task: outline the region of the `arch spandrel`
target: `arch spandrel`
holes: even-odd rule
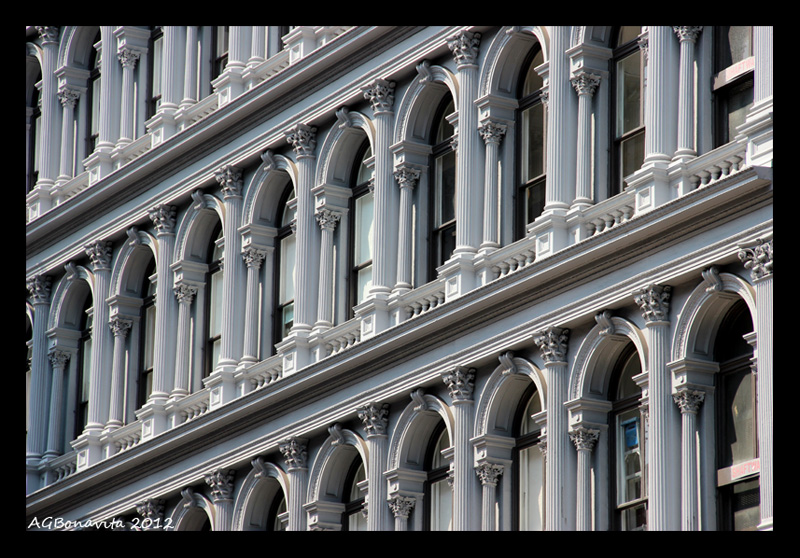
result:
[[[623,318],[614,316],[609,318],[607,324],[598,324],[589,332],[580,345],[572,364],[569,382],[569,399],[590,398],[599,396],[606,398],[612,373],[615,364],[628,343],[633,342],[640,360],[642,372],[648,371],[648,347],[644,333],[633,323]]]
[[[706,278],[698,284],[689,296],[681,309],[675,324],[675,334],[673,338],[671,358],[673,362],[683,359],[712,360],[714,348],[713,344],[720,324],[726,312],[739,299],[744,300],[750,313],[753,324],[757,324],[755,292],[752,286],[739,276],[729,273],[718,273],[712,267],[704,273]]]

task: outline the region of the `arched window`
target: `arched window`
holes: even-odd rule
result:
[[[87,296],[81,317],[78,351],[75,416],[75,438],[82,433],[88,422],[88,412],[90,385],[93,316],[93,309],[91,296]]]
[[[640,357],[631,342],[623,351],[613,373],[609,394],[613,397],[610,429],[613,429],[612,443],[613,451],[611,450],[613,479],[612,501],[615,511],[613,521],[614,529],[627,531],[646,529],[647,510],[646,487],[646,456],[644,430],[640,408],[641,389],[632,379],[641,372]]]
[[[220,356],[221,338],[222,293],[223,285],[223,236],[221,224],[218,222],[211,236],[211,242],[208,249],[208,270],[206,276],[206,286],[207,308],[206,325],[205,362],[204,377],[209,376],[216,366]]]
[[[425,460],[427,475],[427,479],[425,483],[425,514],[427,530],[434,531],[446,531],[452,529],[452,490],[448,482],[449,466],[449,460],[442,455],[442,451],[450,447],[450,440],[444,422],[440,421],[433,433]]]
[[[343,512],[342,525],[343,530],[352,531],[367,531],[367,520],[363,513],[365,497],[361,489],[361,487],[366,479],[365,467],[361,457],[356,457],[351,465],[346,477],[344,493],[345,502],[345,511]]]
[[[756,379],[752,369],[753,348],[743,337],[753,331],[752,321],[747,305],[742,301],[735,304],[726,314],[716,338],[714,356],[720,367],[715,390],[717,421],[717,449],[718,529],[723,530],[755,530],[760,522],[760,506],[756,419]]]
[[[147,401],[152,391],[153,372],[156,311],[155,300],[155,283],[152,279],[155,272],[155,261],[152,257],[143,278],[142,295],[143,301],[140,316],[141,329],[140,338],[140,361],[138,380],[137,408],[141,408]]]
[[[366,163],[373,155],[368,140],[360,148],[357,167],[354,171],[352,193],[350,204],[350,214],[352,218],[350,233],[350,275],[348,317],[353,317],[353,307],[365,299],[372,285],[372,270],[374,243],[374,195],[370,184],[373,177],[373,173]]]
[[[518,503],[516,507],[517,512],[517,528],[521,531],[540,531],[544,529],[544,473],[544,457],[539,446],[541,433],[539,425],[531,418],[542,410],[539,394],[534,383],[530,385],[521,399],[522,404],[515,420],[518,430],[516,437],[515,454],[515,475],[517,486],[516,494]]]
[[[274,342],[277,343],[287,336],[293,326],[294,319],[296,252],[296,238],[293,228],[295,224],[296,216],[295,194],[293,187],[289,184],[284,193],[280,206],[278,237],[277,235],[278,253],[275,259],[276,271],[276,304],[274,316],[275,321],[274,334]]]
[[[737,127],[743,123],[749,109],[753,105],[754,63],[752,44],[752,26],[715,26],[714,31],[714,69],[713,90],[715,110],[715,147],[730,142],[735,136]]]
[[[164,37],[163,32],[163,28],[159,26],[151,27],[151,35],[149,41],[148,55],[150,59],[149,69],[150,73],[149,84],[149,94],[147,97],[147,113],[146,118],[148,119],[156,114],[160,105],[162,96],[162,73]]]
[[[273,499],[270,509],[268,519],[266,526],[268,531],[286,531],[288,524],[288,510],[285,496],[282,490],[280,490],[280,494]]]
[[[435,270],[449,258],[455,248],[456,238],[456,155],[452,143],[455,131],[453,126],[447,119],[455,110],[452,96],[448,93],[439,106],[431,136],[432,150],[431,206],[433,210],[431,214],[430,252],[431,256],[430,279],[435,278]]]
[[[518,140],[518,173],[516,197],[516,238],[525,237],[526,226],[542,213],[545,203],[545,185],[546,159],[545,152],[546,122],[545,109],[542,97],[543,79],[535,69],[543,63],[543,53],[538,43],[528,55],[518,88],[519,107],[517,112]]]
[[[612,108],[613,120],[611,128],[613,136],[612,195],[622,191],[624,187],[624,178],[642,167],[645,154],[644,102],[645,98],[644,88],[646,57],[642,55],[637,39],[641,33],[641,26],[628,26],[619,28],[614,35],[612,67],[613,77],[612,82],[614,102]]]
[[[85,140],[85,154],[88,155],[94,152],[96,146],[99,138],[101,101],[101,84],[102,46],[100,49],[92,48],[92,53],[89,68],[90,72],[87,87],[87,104],[89,108],[86,137]],[[96,46],[101,40],[101,34],[99,29],[92,44]]]

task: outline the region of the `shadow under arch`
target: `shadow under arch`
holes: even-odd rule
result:
[[[498,95],[516,100],[517,82],[528,52],[537,42],[540,46],[545,62],[549,61],[549,36],[545,27],[539,26],[513,26],[501,28],[488,46],[486,56],[479,79],[479,98],[484,98],[489,95]]]
[[[168,518],[168,525],[175,531],[201,531],[207,519],[210,522],[211,530],[216,530],[216,512],[215,507],[211,501],[203,495],[195,493],[193,489],[190,487],[181,491],[182,498]]]
[[[263,531],[267,530],[271,510],[276,498],[283,497],[287,502],[289,493],[289,478],[285,471],[273,463],[258,457],[251,461],[252,469],[245,478],[239,491],[235,502],[232,520],[232,531]]]

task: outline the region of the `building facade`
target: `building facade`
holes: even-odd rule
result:
[[[771,530],[773,526],[772,185],[772,27],[751,26],[362,26],[348,27],[65,26],[26,28],[26,212],[26,516],[28,529],[213,530]]]

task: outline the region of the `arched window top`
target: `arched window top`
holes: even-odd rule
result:
[[[367,163],[368,160],[372,158],[372,148],[368,141],[365,141],[365,146],[361,148],[363,150],[363,154],[361,155],[356,177],[355,185],[361,185],[369,181],[373,175],[373,170]]]
[[[437,113],[437,117],[433,132],[434,144],[437,145],[446,141],[454,135],[455,131],[453,126],[446,118],[455,111],[454,102],[452,96],[448,94],[442,102]]]
[[[279,225],[281,227],[285,227],[291,224],[296,219],[296,204],[294,201],[296,197],[294,188],[290,186],[283,195],[284,199],[282,205],[281,214]]]
[[[429,457],[430,465],[429,469],[435,469],[449,465],[449,463],[442,454],[442,451],[450,447],[450,441],[448,432],[443,422],[440,422],[432,438],[435,439],[435,443],[432,447]]]
[[[522,89],[519,97],[525,98],[541,90],[544,84],[543,79],[535,69],[544,62],[543,52],[538,45],[532,50],[533,55],[528,64],[524,79],[522,82]]]
[[[536,389],[530,395],[524,409],[520,423],[520,435],[530,434],[536,431],[540,430],[540,426],[534,421],[533,416],[542,411],[541,403],[541,399]]]
[[[623,26],[618,29],[615,37],[614,38],[615,42],[614,47],[617,47],[625,45],[633,41],[638,40],[639,35],[642,33],[642,26]]]
[[[641,395],[641,388],[634,382],[633,378],[637,375],[641,373],[641,360],[637,351],[633,343],[629,343],[625,348],[617,361],[616,368],[612,380],[613,383],[609,395],[616,401],[625,400],[632,397]]]

